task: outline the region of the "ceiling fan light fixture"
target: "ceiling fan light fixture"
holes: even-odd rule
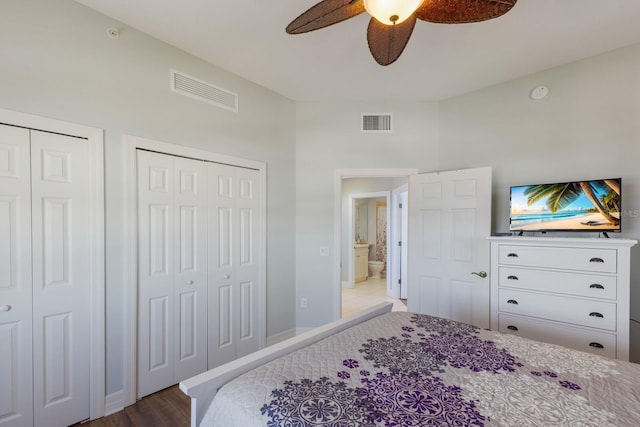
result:
[[[407,19],[420,7],[424,0],[364,0],[365,7],[368,13],[382,24],[389,25],[399,24],[403,22]]]

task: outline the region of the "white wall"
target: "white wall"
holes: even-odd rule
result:
[[[295,328],[294,295],[294,259],[295,187],[295,106],[292,101],[231,74],[69,0],[3,0],[0,7],[0,107],[105,129],[106,227],[107,394],[123,388],[122,311],[125,261],[122,256],[124,243],[122,157],[122,135],[128,134],[266,162],[268,183],[267,332],[271,335]],[[172,67],[238,93],[240,110],[237,114],[172,93],[169,89],[169,71]],[[107,38],[106,29],[113,26],[121,28],[121,38],[116,41]]]
[[[441,102],[440,107],[440,165],[446,169],[491,165],[493,169],[493,230],[507,232],[509,215],[509,186],[513,185],[617,177],[623,178],[623,233],[614,237],[640,238],[640,46],[635,45]],[[640,320],[640,246],[632,247],[632,318]],[[528,96],[532,88],[542,84],[549,86],[552,94],[542,102],[531,101]],[[636,346],[636,360],[640,362],[640,336],[633,335],[631,344]]]
[[[333,298],[339,287],[333,283],[334,254],[339,248],[333,247],[334,219],[334,179],[335,169],[370,168],[417,168],[421,171],[438,170],[438,111],[436,103],[354,103],[297,103],[296,148],[296,270],[297,326],[301,328],[320,325],[333,320]],[[393,112],[394,132],[390,134],[373,134],[360,132],[361,113],[386,113]],[[330,246],[331,257],[319,257],[320,246]],[[308,298],[308,308],[299,308],[299,299]]]
[[[437,103],[413,104],[298,104],[296,138],[297,219],[296,298],[308,297],[309,309],[297,309],[297,326],[313,326],[329,321],[332,292],[332,258],[318,258],[318,247],[331,244],[333,207],[332,202],[333,170],[337,168],[370,168],[417,167],[422,172],[489,166],[493,166],[493,231],[508,231],[509,205],[509,189],[510,185],[621,176],[623,180],[623,233],[615,236],[640,239],[640,119],[640,45],[635,45]],[[396,119],[396,133],[389,135],[362,135],[357,128],[360,112],[386,112],[393,111]],[[632,318],[640,320],[640,267],[640,246],[632,249]],[[530,89],[542,84],[549,86],[552,94],[544,101],[535,103],[529,99]],[[632,336],[636,359],[640,361],[640,337]]]

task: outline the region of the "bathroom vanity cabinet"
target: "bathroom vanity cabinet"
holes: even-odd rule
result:
[[[366,280],[368,276],[368,257],[369,245],[363,244],[356,244],[354,247],[354,282],[357,283]]]

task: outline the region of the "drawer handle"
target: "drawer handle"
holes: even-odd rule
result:
[[[594,257],[589,260],[590,263],[604,263],[604,261],[603,259],[598,257]]]
[[[506,278],[509,280],[519,280],[517,276],[514,275],[510,275]]]
[[[518,256],[518,254],[514,253],[510,253],[506,256],[509,257],[513,257],[517,258]]]
[[[590,289],[605,289],[603,288],[605,287],[600,284],[591,284],[590,287]]]
[[[507,328],[508,329],[514,331],[518,331],[518,328],[517,327],[512,325],[508,325]]]
[[[591,317],[603,318],[604,317],[603,314],[596,312],[592,312],[588,315]]]
[[[506,302],[509,304],[519,305],[518,304],[518,302],[517,301],[513,299],[510,299]]]
[[[592,342],[588,345],[593,348],[603,349],[605,347],[601,344],[596,342]]]

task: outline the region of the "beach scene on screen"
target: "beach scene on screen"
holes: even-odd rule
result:
[[[583,181],[564,183],[542,184],[511,187],[511,220],[510,229],[515,231],[556,230],[615,231],[620,230],[620,223],[621,201],[620,195],[621,179],[614,179]]]

